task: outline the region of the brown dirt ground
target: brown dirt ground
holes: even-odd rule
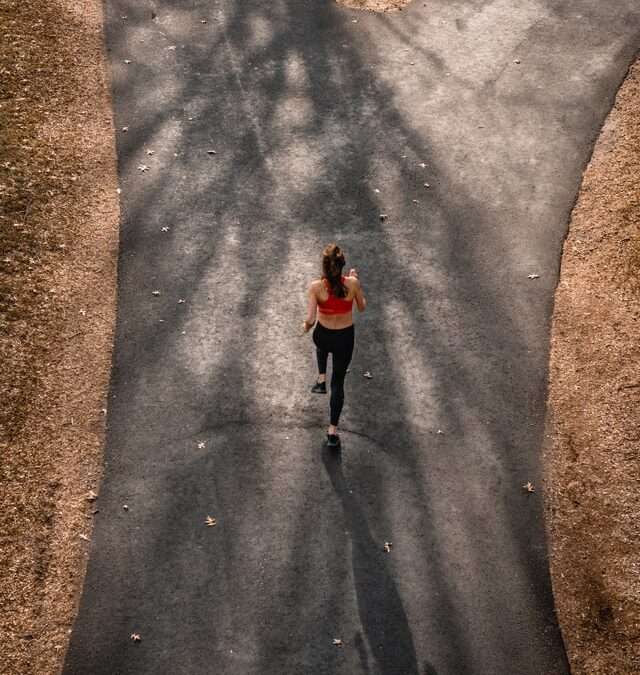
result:
[[[366,11],[381,12],[396,11],[401,10],[413,0],[336,0],[337,3],[347,7]]]
[[[0,295],[0,521],[0,672],[18,675],[41,675],[59,671],[84,574],[87,543],[80,535],[91,535],[91,504],[84,498],[90,489],[97,490],[101,469],[105,402],[110,365],[114,322],[119,209],[118,205],[113,124],[102,42],[102,8],[100,0],[0,0]]]
[[[560,620],[574,675],[631,675],[640,673],[640,417],[640,188],[640,59],[630,70],[600,136],[584,178],[564,246],[560,281],[556,292],[552,338],[545,461],[546,473],[546,510],[554,591]]]

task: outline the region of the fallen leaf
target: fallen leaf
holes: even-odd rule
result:
[[[436,433],[439,434],[444,434],[444,431],[440,429],[438,429]]]
[[[211,155],[215,155],[218,153],[214,150],[209,150],[208,149],[207,154]]]
[[[116,191],[119,196],[122,192],[121,188],[117,188]]]
[[[130,64],[131,62],[131,60],[125,59],[124,62],[126,64]]]
[[[529,493],[531,493],[535,492],[535,488],[531,482],[527,482],[526,484],[522,485],[522,488]]]
[[[89,537],[88,536],[84,534],[80,534],[79,536],[82,540],[86,541],[90,541]]]
[[[130,637],[131,640],[135,642],[139,642],[141,641],[141,637],[140,634],[134,633],[132,633]]]
[[[213,527],[217,525],[217,521],[216,518],[212,517],[208,514],[205,521],[206,526],[209,527]]]
[[[379,217],[380,221],[383,221],[387,219],[387,214],[380,214]]]
[[[153,292],[152,290],[152,295],[157,296],[161,295],[159,290],[154,290]]]
[[[529,274],[528,277],[528,279],[538,279],[539,277],[539,275],[537,274]]]
[[[384,551],[388,553],[391,552],[391,549],[393,545],[392,542],[385,542],[383,547]]]
[[[205,19],[201,19],[200,22],[202,24],[206,24],[209,22]]]
[[[168,232],[170,228],[167,226],[163,226],[161,229],[162,232]]]
[[[147,155],[150,156],[154,155],[154,150],[148,149],[146,152]]]
[[[372,190],[375,192],[373,193],[379,194],[380,192],[380,190],[376,188],[377,189]]]
[[[343,642],[342,640],[338,638],[334,638],[333,641],[333,645],[342,647],[343,646]]]
[[[368,379],[372,379],[373,376],[372,375],[369,371],[366,371],[363,375],[364,377]]]
[[[515,64],[519,64],[521,63],[520,59],[515,59],[514,62]]]
[[[98,498],[98,494],[92,490],[90,490],[86,497],[86,501],[93,502]],[[102,410],[106,413],[105,409]]]
[[[184,304],[185,302],[185,300],[183,299],[179,299],[178,302],[178,304]]]
[[[129,128],[128,126],[124,126],[123,128],[122,126],[122,132],[127,132]]]
[[[167,50],[175,51],[176,50],[176,46],[171,46],[167,47]]]
[[[419,167],[422,168],[426,168],[426,163],[422,162],[420,164],[419,162]]]
[[[128,511],[129,508],[127,504],[123,504],[123,510]]]
[[[197,446],[199,449],[203,449],[205,446],[205,442],[201,441],[199,442],[198,442]]]
[[[422,185],[426,188],[429,188],[430,186],[430,184],[429,183],[425,183]]]
[[[145,172],[149,170],[149,167],[147,166],[148,165],[142,164],[138,166],[138,170],[139,170],[144,173]]]
[[[420,202],[416,199],[414,199],[413,198],[412,203],[417,204]]]

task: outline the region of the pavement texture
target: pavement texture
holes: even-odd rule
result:
[[[364,14],[320,0],[162,2],[110,0],[106,5],[117,128],[122,204],[119,299],[104,475],[83,595],[65,664],[65,674],[304,674],[536,675],[568,672],[548,576],[540,484],[550,319],[567,221],[595,138],[640,40],[637,0],[415,2],[400,14]],[[315,376],[311,336],[299,337],[307,284],[318,272],[321,247],[334,239],[347,250],[347,265],[359,268],[370,306],[356,323],[356,351],[347,380],[341,454],[322,448],[329,400],[308,393]],[[528,480],[539,488],[531,495],[521,488]]]

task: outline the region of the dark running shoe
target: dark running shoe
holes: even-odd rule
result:
[[[340,447],[340,439],[338,435],[332,434],[327,434],[327,446],[330,447],[335,448]]]
[[[311,391],[312,393],[321,394],[326,394],[327,392],[326,386],[326,382],[316,382],[316,384],[312,387]]]

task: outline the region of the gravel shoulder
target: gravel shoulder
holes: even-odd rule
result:
[[[0,532],[0,623],[2,672],[22,675],[52,673],[60,668],[82,582],[94,505],[85,498],[90,490],[97,490],[101,472],[105,401],[109,374],[115,313],[118,230],[118,203],[113,124],[103,49],[102,4],[96,0],[80,4],[66,0],[6,0],[0,4],[0,133],[2,162],[0,166],[0,380]]]
[[[625,674],[640,673],[640,507],[638,503],[640,442],[640,341],[640,276],[640,62],[636,62],[618,93],[586,171],[564,246],[560,282],[556,291],[550,364],[550,385],[545,458],[546,474],[546,517],[550,540],[551,569],[557,608],[574,675]]]

